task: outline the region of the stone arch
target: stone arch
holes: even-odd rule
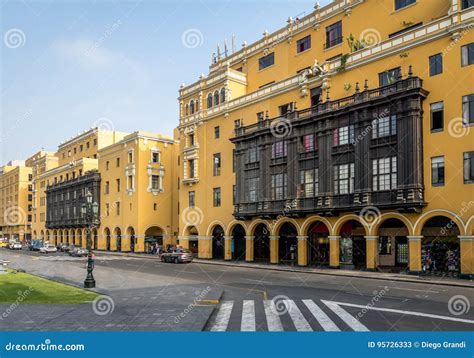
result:
[[[41,230],[40,233],[40,238],[41,240],[45,240],[45,237],[44,230]]]
[[[319,216],[311,216],[306,219],[303,223],[301,227],[301,235],[307,235],[309,229],[312,224],[319,221],[320,222],[324,224],[327,228],[329,233],[331,233],[333,228],[331,224],[326,218]]]
[[[255,229],[257,228],[259,224],[264,224],[266,227],[268,231],[268,232],[270,236],[270,223],[267,221],[262,219],[258,219],[253,221],[248,226],[247,236],[254,236]]]
[[[147,226],[144,230],[144,232],[148,231],[151,228],[155,227],[159,228],[162,232],[164,236],[169,234],[168,233],[167,230],[162,225],[158,224],[151,224]]]
[[[270,229],[271,231],[271,235],[275,236],[279,235],[278,233],[282,226],[286,223],[290,223],[295,226],[298,235],[302,234],[301,233],[300,227],[296,220],[291,218],[285,217],[281,217],[283,218],[278,219]]]
[[[48,241],[50,241],[51,240],[50,235],[50,231],[48,230],[46,230],[45,234],[47,242]]]
[[[377,220],[374,224],[375,225],[371,226],[369,235],[372,236],[377,236],[380,227],[383,223],[384,222],[389,219],[397,219],[403,223],[404,223],[407,229],[409,234],[407,235],[414,235],[414,228],[412,222],[405,216],[399,213],[395,212],[386,212],[388,213],[383,213]]]
[[[33,239],[37,239],[37,232],[35,229],[33,232]]]
[[[185,236],[199,236],[199,229],[194,225],[185,225],[187,226],[183,227],[182,235]]]
[[[75,235],[75,231],[74,229],[70,229],[69,231],[69,235],[71,243],[71,244],[75,245],[76,244]]]
[[[76,238],[77,245],[81,247],[86,246],[82,244],[87,244],[87,228],[83,236],[83,233],[81,229],[77,229],[75,238]]]
[[[244,229],[246,234],[247,232],[247,225],[242,221],[237,220],[233,220],[228,224],[227,229],[225,233],[226,236],[231,236],[233,233],[234,228],[238,225],[241,225]]]
[[[134,252],[135,251],[136,243],[136,236],[135,229],[131,226],[129,226],[126,230],[126,234],[129,239],[130,245],[130,252]]]
[[[465,227],[463,222],[461,218],[456,214],[448,210],[442,209],[435,209],[437,210],[432,210],[425,213],[419,217],[415,223],[414,228],[414,234],[417,236],[421,235],[421,232],[425,223],[429,220],[437,216],[444,217],[449,219],[456,224],[459,230],[461,236],[465,236]]]
[[[369,228],[366,222],[359,217],[358,215],[352,214],[347,214],[349,215],[344,215],[339,219],[336,222],[333,227],[332,235],[335,236],[339,235],[342,227],[345,223],[352,220],[357,222],[362,225],[362,226],[365,230],[365,235],[369,235]]]
[[[111,245],[111,232],[109,228],[107,227],[105,227],[103,231],[103,236],[105,239],[105,250],[110,251]]]
[[[114,238],[116,241],[116,251],[122,251],[122,231],[120,227],[115,227],[113,234],[114,234]]]
[[[224,229],[221,225],[217,224],[213,226],[213,229],[211,233],[212,239],[212,258],[217,259],[221,259],[222,261],[225,257],[225,242],[224,237],[225,233]]]
[[[57,235],[57,230],[54,229],[52,232],[52,236],[55,244],[58,244],[59,243]]]
[[[474,215],[472,215],[469,219],[466,224],[466,234],[467,236],[471,236],[474,235]]]
[[[208,227],[206,234],[206,236],[212,236],[212,233],[215,228],[215,227],[219,226],[224,230],[224,234],[226,232],[225,230],[225,226],[221,221],[217,220],[216,220],[212,222],[211,222]]]

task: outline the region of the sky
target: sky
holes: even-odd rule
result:
[[[250,43],[260,39],[265,29],[271,32],[285,26],[288,17],[301,17],[313,11],[314,1],[294,0],[251,0],[143,1],[139,0],[115,1],[90,0],[62,1],[0,0],[1,31],[0,76],[1,89],[0,106],[0,166],[13,159],[24,159],[41,149],[55,151],[59,143],[94,126],[128,132],[141,130],[171,135],[178,124],[178,91],[180,85],[194,83],[203,72],[207,76],[212,53],[216,51],[217,42],[222,46],[226,38],[230,50],[232,34],[236,36],[236,49],[240,49],[243,41]],[[324,6],[330,0],[324,0],[319,3]]]

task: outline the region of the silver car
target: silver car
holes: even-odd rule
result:
[[[184,263],[188,262],[188,263],[192,262],[193,258],[193,255],[191,251],[186,249],[176,249],[172,252],[166,252],[161,255],[161,261],[164,262]]]

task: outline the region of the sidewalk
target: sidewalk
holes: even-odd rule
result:
[[[288,266],[269,264],[264,264],[234,261],[225,261],[194,258],[193,263],[225,266],[268,270],[288,272],[296,272],[345,277],[369,279],[385,280],[402,282],[421,283],[426,283],[435,285],[474,288],[474,281],[461,279],[424,276],[390,273],[376,272],[335,269],[319,269],[307,267]],[[159,260],[159,256],[146,254],[124,253],[97,251],[96,255],[111,255],[140,258],[155,260]]]

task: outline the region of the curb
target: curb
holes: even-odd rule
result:
[[[276,266],[256,266],[251,265],[235,264],[231,262],[215,262],[210,260],[194,259],[193,262],[195,263],[222,266],[237,267],[250,269],[270,270],[284,272],[294,272],[310,274],[316,274],[341,277],[348,277],[364,279],[368,279],[386,281],[392,281],[412,283],[420,283],[444,286],[470,288],[474,288],[474,284],[470,283],[457,282],[453,281],[446,282],[442,281],[428,281],[420,278],[388,277],[378,277],[370,275],[365,275],[363,276],[351,274],[349,271],[343,272],[340,270],[336,272],[314,271],[309,271],[304,269],[290,268],[283,268]],[[151,256],[136,254],[123,253],[100,251],[95,252],[107,255],[141,258],[158,260],[157,256]]]
[[[202,325],[201,331],[205,331],[204,330],[207,326],[209,323],[211,318],[215,312],[218,305],[218,303],[213,305],[212,306],[212,310],[203,326]],[[220,302],[224,293],[224,291],[222,288],[221,291],[222,291],[217,300],[219,302]]]

